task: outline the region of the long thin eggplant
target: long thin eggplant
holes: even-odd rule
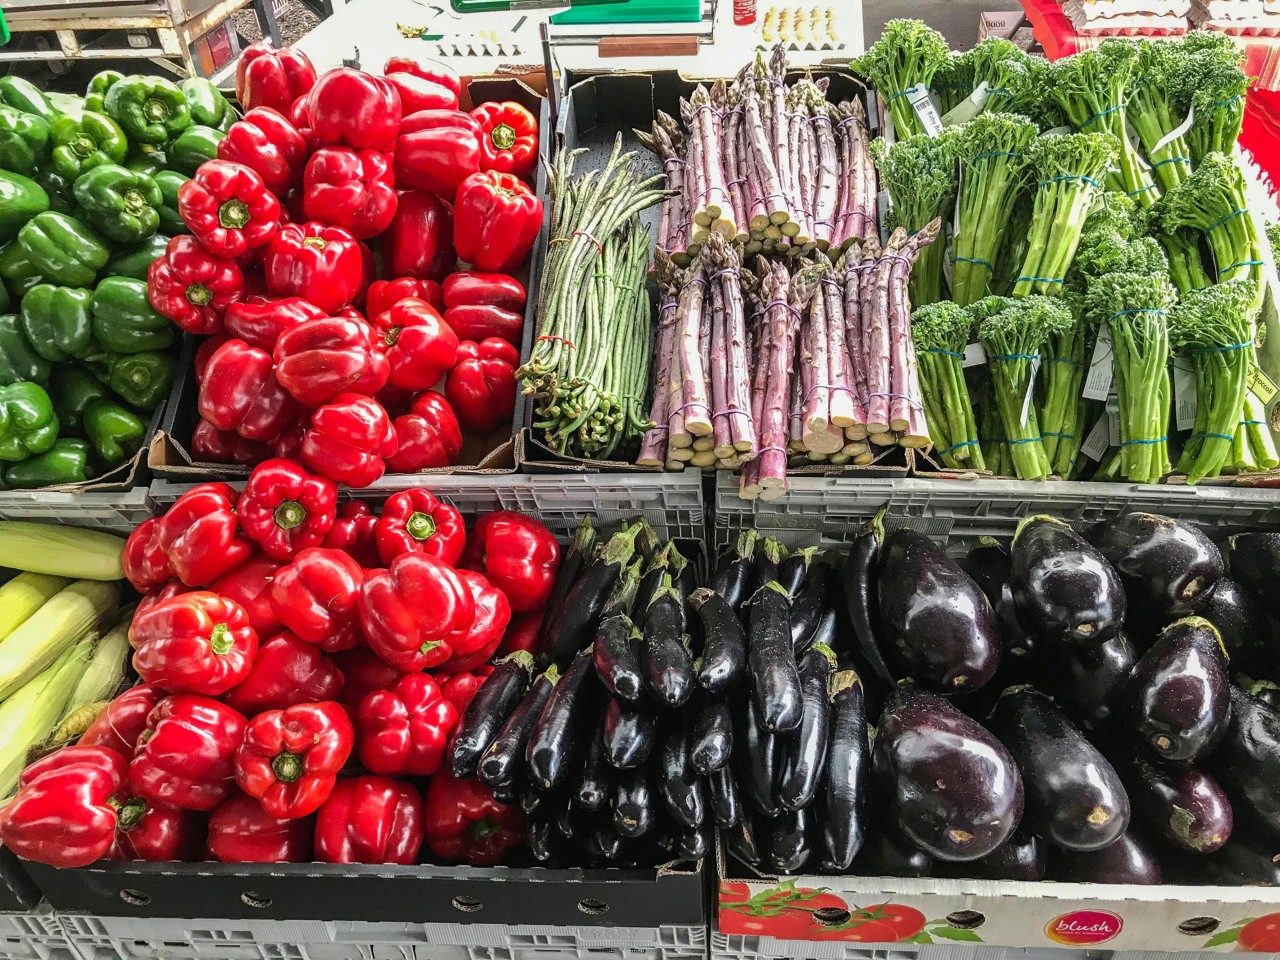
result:
[[[818,551],[818,547],[809,547],[792,551],[778,566],[777,580],[787,591],[790,598],[794,600],[806,584],[815,556]]]
[[[739,536],[734,550],[726,553],[721,557],[711,583],[711,589],[735,610],[747,599],[751,578],[751,558],[758,535],[754,530],[747,530]]]
[[[497,661],[492,671],[477,691],[468,706],[454,740],[452,755],[452,768],[455,778],[474,777],[480,757],[497,736],[503,724],[520,702],[528,688],[533,667],[533,656],[526,651],[517,651]]]
[[[870,749],[868,740],[865,697],[860,677],[853,671],[840,671],[832,677],[830,685],[830,734],[820,820],[823,828],[823,866],[828,869],[843,870],[848,868],[862,847],[865,837],[870,768]]]
[[[693,562],[683,556],[673,543],[669,553],[668,565],[672,576],[672,583],[683,604],[688,602],[689,597],[697,587],[697,580],[696,569]]]
[[[663,581],[664,576],[671,573],[668,562],[673,546],[668,543],[646,564],[635,597],[633,607],[633,618],[638,622],[643,622],[644,615]]]
[[[614,826],[618,833],[627,838],[639,837],[648,832],[654,823],[655,799],[652,794],[649,774],[645,766],[641,766],[624,771],[615,779],[612,805]]]
[[[738,616],[729,602],[718,594],[706,589],[699,589],[691,595],[690,600],[701,622],[704,639],[704,648],[698,664],[698,680],[702,687],[713,694],[722,694],[734,688],[742,679],[746,671],[747,653],[746,637]]]
[[[527,693],[504,723],[498,734],[482,755],[477,766],[477,777],[490,788],[500,788],[523,777],[526,767],[526,751],[531,732],[552,692],[561,680],[558,668],[553,664],[535,679]]]
[[[578,654],[560,681],[555,685],[530,734],[526,757],[529,778],[539,789],[550,791],[563,784],[571,774],[578,760],[584,753],[588,737],[595,732],[587,719],[596,701],[597,679],[595,675],[592,653],[589,649]]]
[[[735,749],[732,754],[730,766],[733,770],[744,800],[756,812],[767,817],[775,816],[780,810],[774,795],[774,785],[779,763],[777,737],[766,730],[760,718],[754,698],[745,696],[732,705]]]
[[[1267,707],[1262,702],[1233,686],[1230,691],[1231,705],[1231,718],[1221,742],[1207,763],[1208,768],[1227,791],[1233,802],[1237,816],[1248,811],[1272,832],[1280,836],[1280,712]]]
[[[668,813],[685,830],[695,829],[704,821],[706,807],[702,784],[690,761],[689,755],[690,739],[687,721],[682,716],[673,719],[663,737],[658,751],[657,783]]]
[[[748,660],[753,695],[760,716],[766,728],[773,733],[791,732],[799,726],[803,711],[798,671],[790,636],[789,619],[790,601],[784,588],[775,581],[762,586],[749,601]]]
[[[831,586],[832,569],[826,563],[816,563],[810,570],[803,587],[793,599],[790,616],[792,642],[798,656],[815,642],[822,642],[814,637],[815,632],[819,629],[823,616],[833,605]]]
[[[562,842],[553,817],[548,811],[530,818],[528,836],[528,846],[532,855],[536,861],[544,863],[553,859],[559,851]]]
[[[819,644],[803,656],[798,668],[802,695],[803,711],[801,722],[795,730],[781,737],[781,763],[774,792],[783,810],[794,811],[808,807],[817,795],[822,783],[826,764],[829,733],[829,700],[828,689],[836,658],[830,648]]]
[[[839,622],[841,615],[833,600],[829,600],[824,608],[813,632],[795,646],[795,656],[800,658],[816,645],[824,645],[834,649],[838,639]]]
[[[659,701],[670,707],[678,707],[687,702],[697,684],[693,661],[685,642],[685,625],[683,605],[678,594],[672,585],[669,575],[665,575],[661,587],[646,612],[643,642],[643,660],[648,688]]]
[[[730,759],[733,743],[732,723],[728,703],[717,700],[707,700],[698,705],[692,716],[692,730],[689,751],[689,758],[695,772],[701,775],[706,775],[724,768]]]
[[[842,567],[841,581],[849,618],[860,653],[875,675],[886,685],[893,686],[898,678],[888,665],[881,647],[883,631],[880,619],[877,586],[877,574],[880,548],[884,538],[882,511],[857,534]]]
[[[726,766],[709,774],[705,780],[707,804],[716,825],[724,830],[738,824],[742,817],[741,802],[737,785],[730,768]]]
[[[589,643],[608,599],[623,570],[630,562],[634,552],[634,543],[639,527],[634,526],[611,536],[600,553],[585,569],[568,592],[559,621],[550,634],[550,654],[557,663],[566,663]]]
[[[581,775],[578,780],[574,800],[581,809],[596,812],[604,808],[609,802],[612,769],[605,756],[603,737],[590,735]]]
[[[1234,580],[1262,597],[1268,597],[1280,579],[1280,532],[1251,531],[1228,537],[1221,550],[1227,569]]]
[[[605,708],[603,721],[598,738],[603,744],[604,756],[609,765],[617,769],[629,769],[643,764],[652,752],[657,741],[655,717],[649,704],[632,705],[610,699]]]
[[[606,690],[615,698],[631,703],[637,703],[643,695],[645,680],[639,650],[640,635],[631,619],[623,613],[603,621],[598,628],[593,646],[593,654],[595,669]]]
[[[589,851],[599,856],[604,860],[610,862],[616,861],[622,857],[627,847],[627,839],[619,834],[611,821],[595,823],[590,829],[584,841]]]
[[[562,556],[553,588],[545,607],[545,614],[539,629],[537,646],[540,662],[550,663],[554,636],[558,633],[564,612],[565,600],[574,584],[585,568],[595,550],[597,539],[597,534],[589,517],[584,517],[575,531],[568,550]]]
[[[736,825],[724,832],[726,846],[730,854],[744,863],[755,866],[761,863],[761,848],[765,838],[759,835],[752,817],[744,810],[743,814]]]
[[[785,558],[786,552],[781,543],[772,537],[767,537],[757,543],[753,559],[751,596],[767,583],[777,582],[780,562]]]
[[[1062,521],[1049,516],[1037,515],[1022,520],[1016,529],[1011,552],[1011,587],[1018,618],[1024,628],[1035,636],[1075,645],[1093,645],[1110,639],[1120,633],[1127,611],[1126,596],[1118,574],[1101,552]]]
[[[1087,538],[1106,558],[1121,576],[1133,617],[1158,620],[1154,627],[1173,618],[1196,612],[1225,570],[1219,548],[1199,529],[1168,517],[1140,512],[1132,512],[1098,523],[1088,531]]]
[[[811,809],[783,812],[769,822],[767,829],[768,837],[765,862],[772,870],[782,874],[795,874],[807,862],[811,853],[808,837],[812,814]]]
[[[1231,709],[1226,656],[1216,629],[1205,619],[1193,616],[1184,618],[1166,627],[1155,644],[1138,661],[1131,673],[1128,687],[1133,727],[1139,737],[1157,756],[1170,761],[1191,763],[1212,753],[1226,731]]]
[[[646,519],[640,518],[633,523],[638,528],[635,541],[635,549],[639,559],[647,563],[656,555],[663,545],[662,540]]]
[[[699,861],[710,852],[712,840],[712,829],[710,824],[705,822],[682,833],[678,841],[675,852],[683,859],[693,862]]]

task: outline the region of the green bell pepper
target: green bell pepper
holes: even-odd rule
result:
[[[57,172],[73,181],[88,170],[107,163],[122,164],[128,154],[128,143],[122,130],[114,120],[103,114],[87,111],[79,121],[66,117],[57,118],[52,125],[52,142],[51,165]]]
[[[0,314],[4,314],[10,312],[11,302],[10,295],[6,286],[3,282],[0,282]]]
[[[58,173],[51,164],[37,174],[36,181],[45,192],[49,199],[49,208],[55,212],[66,214],[78,219],[77,214],[78,208],[74,198],[73,181]]]
[[[49,382],[52,365],[36,351],[23,329],[20,317],[16,314],[2,314],[0,318],[0,386],[20,381],[28,381],[44,384]]]
[[[160,188],[163,203],[159,209],[160,230],[171,235],[190,233],[179,212],[178,203],[178,190],[190,178],[175,171],[165,170],[152,177]]]
[[[16,242],[36,270],[50,282],[70,286],[89,286],[110,257],[110,250],[104,239],[92,229],[66,215],[47,211],[31,219],[20,229]],[[3,274],[3,261],[0,259],[0,274]]]
[[[89,403],[83,413],[82,424],[89,441],[104,464],[109,469],[122,464],[138,451],[146,434],[147,426],[138,416],[124,406],[108,400],[97,400]]]
[[[21,307],[22,327],[34,349],[47,360],[59,362],[72,357],[82,359],[93,355],[98,349],[93,340],[92,313],[93,291],[88,289],[41,284],[34,287],[24,296]]]
[[[110,86],[105,97],[106,113],[119,123],[131,141],[154,144],[163,144],[172,139],[191,124],[191,114],[181,90],[173,83],[163,78],[134,74],[126,77]]]
[[[48,393],[38,383],[18,382],[0,388],[0,460],[15,462],[49,451],[57,439],[59,423]]]
[[[125,243],[139,242],[155,233],[159,225],[158,207],[162,205],[163,199],[159,187],[151,177],[114,164],[106,164],[91,169],[76,180],[74,190],[76,201],[84,211],[91,224],[112,240]]]
[[[60,425],[62,436],[72,435],[83,436],[83,413],[92,401],[112,399],[110,390],[85,368],[73,363],[63,363],[54,369],[49,390]]]
[[[210,80],[199,77],[191,77],[182,81],[180,88],[186,99],[190,110],[193,123],[216,128],[228,114],[232,115],[234,123],[235,110],[230,103]]]
[[[84,482],[96,475],[90,465],[91,448],[84,440],[63,438],[56,441],[50,450],[9,467],[4,474],[4,486],[13,489],[27,489]]]
[[[177,171],[189,177],[193,176],[200,165],[209,160],[216,159],[219,141],[226,135],[210,126],[193,125],[182,132],[166,149],[170,169]]]
[[[124,74],[114,70],[106,70],[100,72],[91,78],[87,87],[84,102],[85,110],[101,113],[105,112],[105,99],[110,87],[124,78]]]
[[[129,354],[108,355],[106,359],[105,383],[131,407],[149,413],[155,410],[171,391],[176,369],[176,361],[170,354],[152,351]]]
[[[151,263],[165,254],[170,237],[162,233],[157,233],[141,243],[124,248],[116,248],[120,250],[100,273],[100,278],[115,277],[126,277],[146,282]]]
[[[0,249],[0,278],[3,278],[15,304],[19,304],[27,292],[36,285],[45,282],[39,271],[30,260],[16,240]]]
[[[50,198],[43,188],[35,181],[25,176],[5,170],[0,170],[0,242],[11,240],[28,220],[50,208]]]
[[[214,127],[224,133],[229,132],[231,126],[240,119],[234,108],[229,108],[225,115]]]
[[[0,105],[0,168],[30,176],[49,158],[51,130],[48,123],[39,115],[24,113],[12,107]]]
[[[144,144],[135,144],[130,147],[128,156],[124,165],[128,169],[154,177],[158,173],[168,168],[168,160],[167,155],[163,149]]]
[[[122,277],[110,277],[99,281],[92,298],[92,330],[95,341],[109,353],[122,354],[161,350],[170,346],[174,339],[174,326],[153,309],[148,299],[146,282]]]
[[[58,115],[64,117],[68,117],[77,121],[82,117],[85,109],[83,97],[72,94],[61,93],[56,91],[50,91],[45,94]]]
[[[50,124],[60,115],[46,94],[28,80],[17,76],[9,75],[0,78],[0,102],[22,112],[39,116]]]

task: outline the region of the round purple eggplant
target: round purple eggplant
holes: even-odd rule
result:
[[[1063,522],[1052,517],[1037,515],[1025,519],[1019,524],[1012,544],[1010,581],[1013,599],[1021,625],[1034,636],[1075,645],[1095,645],[1111,639],[1121,631],[1127,609],[1126,596],[1118,574],[1102,554]]]
[[[1130,815],[1129,799],[1119,776],[1103,755],[1091,744],[1049,697],[1030,687],[1007,689],[996,704],[991,727],[1008,749],[1020,769],[1026,793],[1026,826],[1058,847],[1074,851],[1093,851],[1112,844],[1128,827]]]
[[[896,835],[892,829],[883,826],[878,829],[871,831],[848,871],[854,875],[873,877],[928,877],[934,874],[934,859],[905,839]]]
[[[1253,815],[1273,832],[1280,834],[1280,713],[1233,686],[1230,690],[1231,716],[1220,745],[1207,765],[1232,799],[1237,815]]]
[[[1135,752],[1118,763],[1135,811],[1171,845],[1192,854],[1208,854],[1220,849],[1230,838],[1234,822],[1232,806],[1224,790],[1210,775],[1194,767],[1164,763]]]
[[[1084,647],[1064,648],[1042,665],[1043,683],[1047,690],[1073,721],[1091,731],[1101,730],[1122,715],[1127,698],[1127,685],[1130,673],[1138,658],[1138,650],[1123,633],[1103,643]]]
[[[1224,576],[1218,581],[1210,595],[1199,610],[1199,614],[1213,624],[1220,634],[1224,647],[1233,667],[1249,670],[1259,669],[1270,670],[1275,665],[1269,661],[1272,641],[1272,627],[1264,605],[1255,593],[1230,577]]]
[[[1024,824],[1009,840],[987,856],[970,862],[954,864],[940,864],[939,873],[952,878],[1021,881],[1040,881],[1045,879],[1048,859],[1048,845],[1044,840],[1030,832]]]
[[[1231,536],[1222,544],[1222,552],[1228,571],[1234,580],[1263,597],[1267,597],[1280,581],[1280,533],[1259,531],[1252,531]]]
[[[1256,886],[1274,887],[1280,886],[1280,840],[1262,830],[1245,830],[1241,829],[1220,850],[1205,856],[1174,854],[1165,860],[1172,882],[1189,885]]]
[[[878,576],[879,609],[887,640],[920,684],[935,691],[951,694],[975,690],[991,680],[1000,660],[1000,642],[992,605],[973,579],[929,538],[913,531],[900,530],[885,537]]]
[[[888,698],[877,729],[873,758],[875,775],[889,801],[889,811],[898,830],[918,847],[938,859],[953,861],[975,860],[990,853],[1007,840],[1021,820],[1024,802],[1022,777],[1008,750],[987,730],[939,696],[904,684]]]
[[[987,597],[995,612],[1005,660],[1031,653],[1035,642],[1018,621],[1010,583],[1011,561],[1008,550],[998,541],[991,537],[981,537],[970,549],[961,564]]]
[[[1165,627],[1154,645],[1144,653],[1132,670],[1128,687],[1131,706],[1131,718],[1138,737],[1160,759],[1191,763],[1213,751],[1225,733],[1231,712],[1231,699],[1226,654],[1216,629],[1201,617],[1187,617]]]
[[[1097,547],[1118,573],[1124,585],[1132,613],[1141,617],[1154,616],[1163,620],[1196,612],[1225,570],[1219,548],[1199,529],[1165,516],[1135,512],[1098,523],[1087,534],[1088,541]]]
[[[1066,882],[1141,885],[1158,885],[1162,883],[1161,867],[1149,846],[1132,831],[1126,831],[1112,844],[1099,850],[1084,852],[1053,849],[1050,860],[1049,879]]]

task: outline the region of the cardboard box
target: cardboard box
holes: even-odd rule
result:
[[[978,27],[978,41],[990,36],[1012,39],[1019,26],[1026,19],[1022,9],[1008,11],[990,12],[980,13]]]

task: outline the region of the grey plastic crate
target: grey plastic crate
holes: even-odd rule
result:
[[[102,491],[68,492],[44,490],[22,490],[0,491],[0,519],[46,522],[103,530],[126,535],[141,522],[152,515],[153,509],[146,486],[126,491]]]
[[[28,913],[0,913],[0,956],[7,960],[77,960],[77,956],[69,941],[59,920],[46,905]]]

